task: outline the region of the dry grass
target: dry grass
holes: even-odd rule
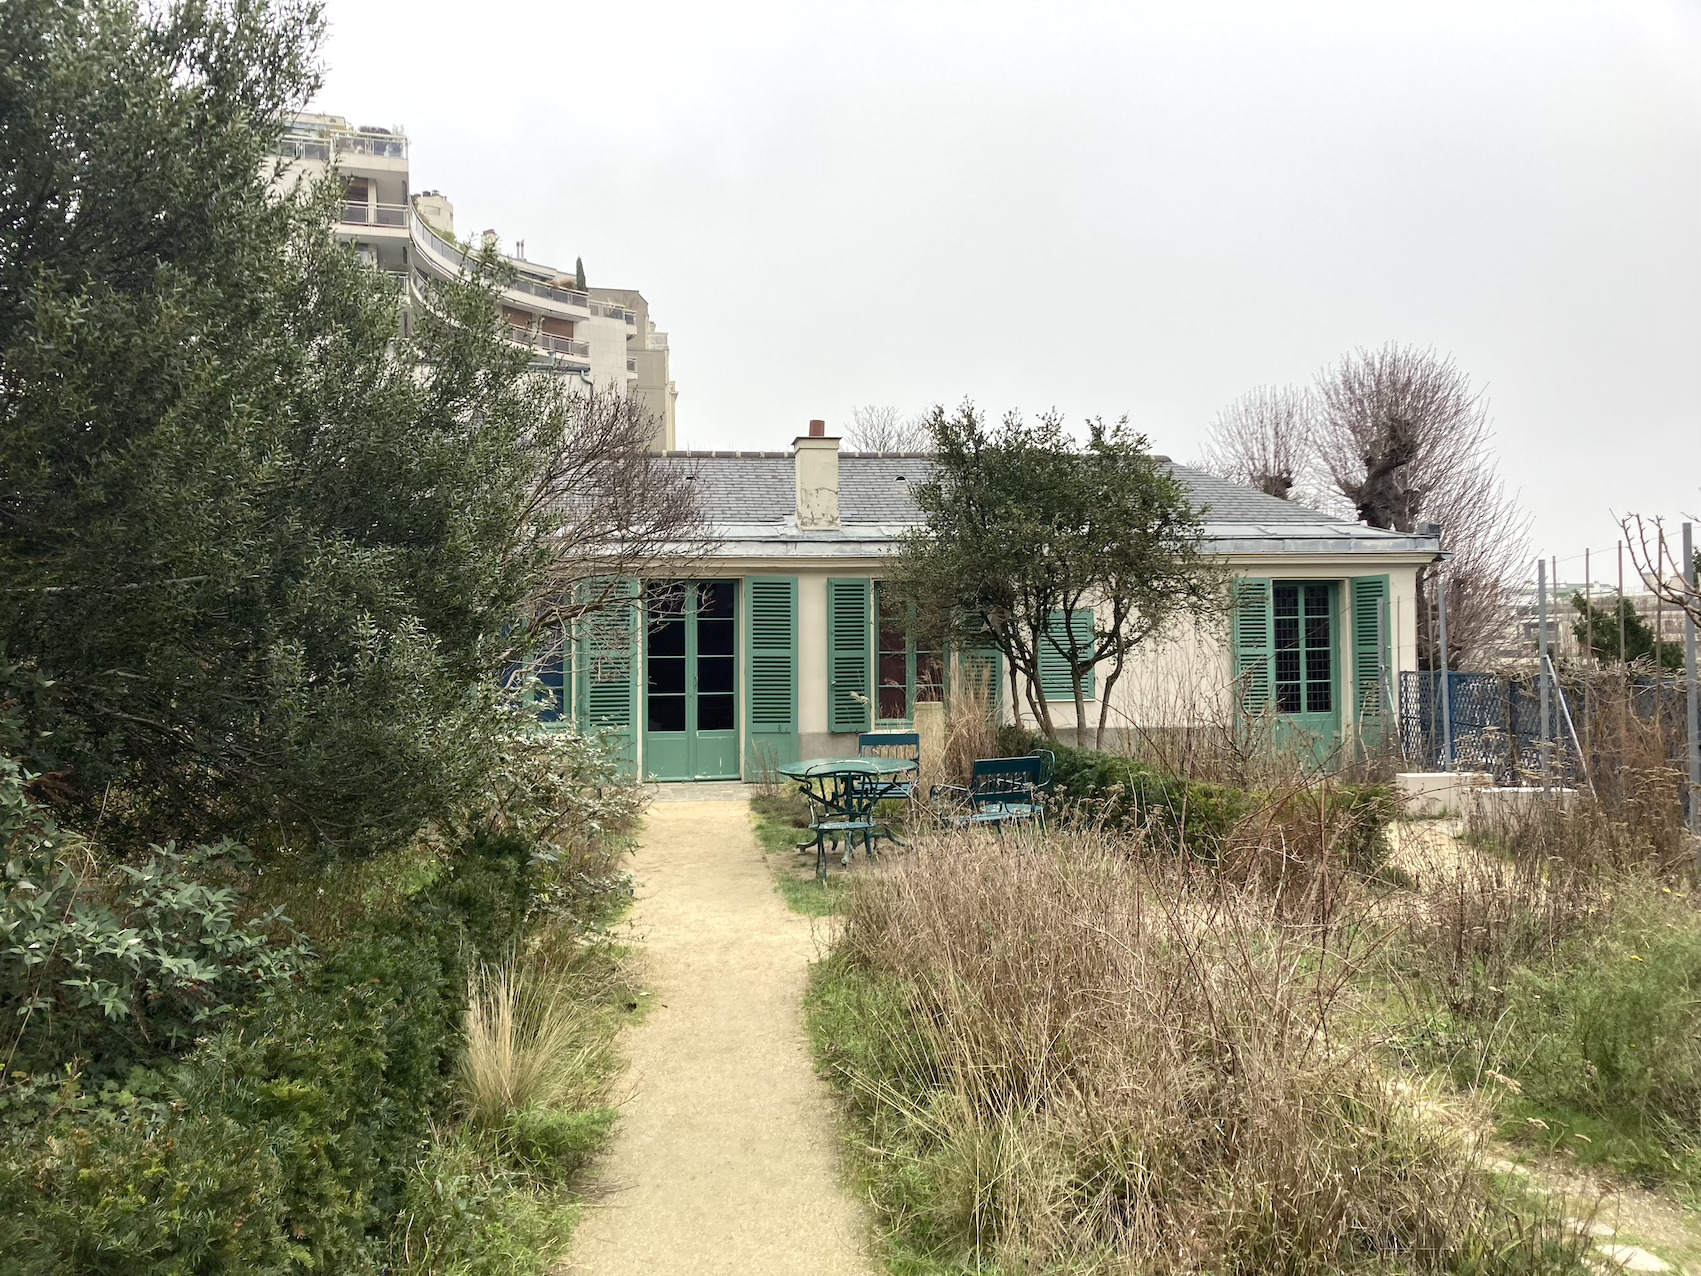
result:
[[[1130,855],[1128,843],[1078,831],[1043,841],[938,835],[852,893],[836,952],[817,985],[812,1017],[822,1051],[846,1086],[872,1148],[871,1187],[895,1242],[944,1270],[1324,1273],[1355,1269],[1569,1271],[1578,1246],[1539,1229],[1518,1239],[1516,1216],[1488,1189],[1468,1141],[1379,1074],[1366,1041],[1351,1028],[1348,991],[1374,932],[1336,890],[1318,898],[1300,920],[1269,892],[1231,885],[1211,867],[1178,857]]]
[[[480,1129],[499,1130],[507,1125],[513,1113],[536,1107],[583,1109],[593,1107],[600,1097],[609,1068],[606,1034],[595,1021],[598,1011],[575,993],[569,980],[511,962],[483,969],[469,983],[461,1073],[463,1095],[469,1120]]]

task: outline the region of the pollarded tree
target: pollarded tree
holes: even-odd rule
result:
[[[924,521],[905,538],[898,552],[894,584],[916,610],[919,628],[959,647],[994,646],[1008,661],[1013,693],[1022,682],[1032,715],[1048,739],[1058,738],[1045,689],[1044,666],[1056,660],[1068,673],[1080,739],[1087,725],[1084,683],[1096,666],[1106,665],[1094,740],[1102,747],[1112,690],[1136,650],[1182,618],[1214,616],[1225,598],[1222,569],[1202,545],[1202,516],[1185,488],[1149,453],[1145,438],[1119,423],[1090,422],[1085,447],[1072,438],[1054,413],[1030,421],[1013,412],[993,427],[970,403],[951,415],[936,407],[928,422],[935,446],[935,468],[914,494]]]
[[[1375,350],[1356,350],[1317,376],[1315,441],[1333,487],[1367,525],[1413,534],[1426,521],[1441,524],[1443,549],[1452,556],[1446,568],[1450,668],[1467,668],[1497,645],[1505,631],[1507,585],[1520,578],[1526,559],[1527,520],[1498,477],[1483,395],[1449,357],[1392,343]],[[1420,662],[1427,666],[1434,643],[1431,618],[1435,568],[1419,569],[1417,614]]]
[[[1220,412],[1210,427],[1201,466],[1207,471],[1282,499],[1303,499],[1308,495],[1314,462],[1311,420],[1314,408],[1308,391],[1290,386],[1259,386],[1239,398]]]

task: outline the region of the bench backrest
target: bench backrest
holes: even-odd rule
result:
[[[1044,779],[1044,760],[1036,754],[1023,757],[983,759],[973,762],[970,788],[971,800],[990,799],[1012,796],[1036,797]]]
[[[919,765],[921,748],[919,732],[874,732],[859,735],[859,756],[893,758],[914,761]]]

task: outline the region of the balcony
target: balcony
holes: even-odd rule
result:
[[[276,149],[276,153],[287,159],[329,162],[331,149],[329,140],[287,136],[281,139]]]
[[[589,305],[587,294],[580,292],[558,288],[523,277],[516,277],[507,287],[512,290],[556,301],[579,308],[585,308]]]
[[[592,313],[619,320],[630,326],[635,326],[636,320],[636,312],[622,308],[602,303],[594,303],[589,306]]]
[[[403,205],[373,204],[349,202],[344,204],[340,220],[343,224],[400,227],[407,226],[408,208]]]
[[[509,325],[508,336],[512,342],[567,359],[589,365],[590,351],[587,342],[538,333],[513,325]]]
[[[336,149],[339,155],[345,154],[388,159],[405,159],[407,155],[406,139],[390,135],[358,134],[339,134],[336,139]]]
[[[410,223],[413,242],[423,251],[453,271],[468,272],[476,268],[477,256],[469,254],[414,213]],[[517,276],[503,286],[506,291],[540,298],[585,312],[589,307],[588,295],[582,292],[558,288],[523,276]]]

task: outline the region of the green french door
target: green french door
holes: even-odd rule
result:
[[[1328,758],[1339,747],[1341,722],[1338,684],[1337,587],[1333,582],[1276,582],[1271,585],[1273,654],[1272,689],[1278,714],[1279,735],[1290,742],[1308,744],[1320,762]]]
[[[649,779],[670,780],[739,778],[736,691],[736,581],[650,582],[645,585],[645,641],[644,770]]]

